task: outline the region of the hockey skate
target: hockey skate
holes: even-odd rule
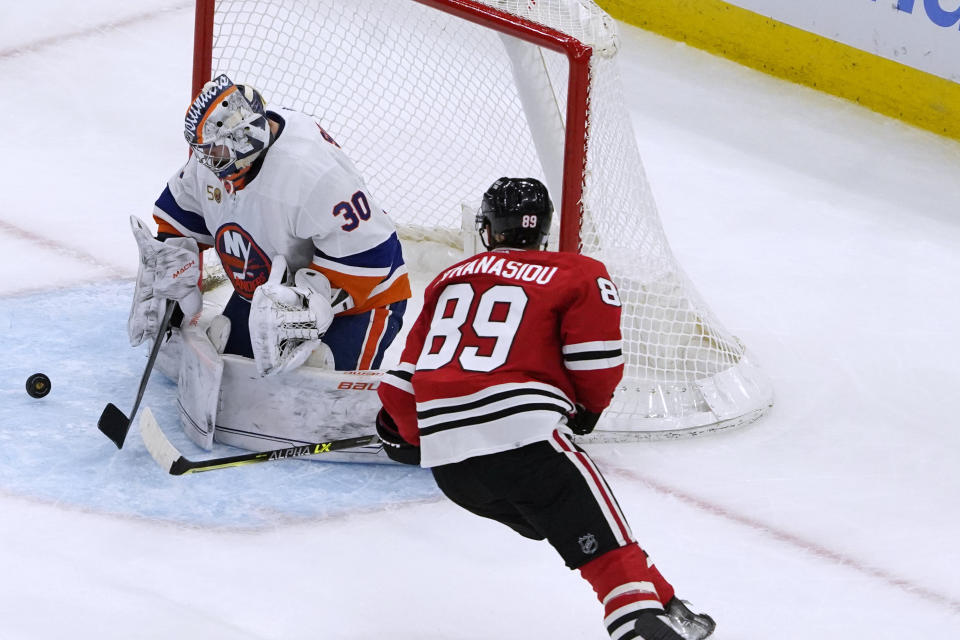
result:
[[[714,620],[709,615],[693,613],[682,601],[675,597],[667,603],[666,610],[661,613],[652,612],[639,617],[636,622],[635,631],[642,640],[701,640],[711,635],[716,627]]]

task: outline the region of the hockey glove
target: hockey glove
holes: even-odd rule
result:
[[[190,319],[202,310],[202,295],[198,285],[200,274],[198,245],[193,238],[175,237],[162,242],[154,238],[144,222],[135,216],[130,216],[130,223],[139,251],[139,264],[134,296],[128,321],[128,334],[132,347],[141,344],[145,339],[156,336],[165,300],[177,300],[184,315]]]
[[[330,305],[330,283],[321,273],[304,268],[297,272],[294,286],[284,285],[283,280],[287,271],[285,257],[279,255],[274,258],[268,280],[256,289],[253,296],[249,318],[249,326],[252,350],[260,376],[268,376],[293,370],[305,362],[320,343],[320,339],[329,327],[333,319],[333,311]]]
[[[568,420],[567,425],[575,435],[587,435],[593,431],[601,415],[601,412],[594,413],[589,411],[582,405],[577,402],[575,412],[568,415]]]
[[[376,425],[377,433],[384,445],[384,451],[391,460],[403,464],[420,466],[420,447],[409,443],[403,439],[395,422],[385,409],[381,409],[376,417]]]

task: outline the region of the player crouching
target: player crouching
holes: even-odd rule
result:
[[[153,207],[158,229],[156,239],[141,220],[130,219],[140,252],[140,268],[128,328],[132,345],[156,338],[164,300],[177,300],[185,317],[177,336],[183,347],[164,372],[177,379],[181,421],[188,435],[204,448],[210,448],[218,424],[217,441],[254,450],[354,435],[357,425],[367,433],[378,403],[374,391],[383,354],[400,330],[410,288],[397,229],[347,155],[325,129],[309,115],[286,109],[267,110],[263,95],[248,85],[236,85],[223,74],[206,83],[186,112],[184,134],[193,154],[171,178]],[[197,288],[201,248],[215,249],[233,290],[205,333],[199,326],[203,298]],[[315,367],[301,367],[310,358]]]
[[[570,439],[592,432],[623,374],[619,295],[603,263],[579,254],[544,252],[553,209],[544,186],[538,180],[501,178],[484,194],[476,224],[487,251],[442,271],[426,289],[423,309],[409,333],[399,366],[386,374],[378,392],[384,406],[377,419],[378,432],[395,460],[431,468],[439,488],[455,503],[477,515],[499,521],[527,538],[549,541],[571,569],[577,569],[592,586],[605,610],[605,625],[612,639],[699,640],[712,634],[716,623],[707,615],[691,613],[637,543],[613,495],[593,460]]]

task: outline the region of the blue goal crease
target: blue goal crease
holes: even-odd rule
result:
[[[0,491],[96,512],[198,526],[253,528],[313,520],[431,499],[439,494],[428,471],[410,467],[289,460],[182,477],[166,475],[149,456],[134,425],[121,451],[97,430],[96,424],[103,407],[110,401],[126,412],[131,409],[146,361],[147,347],[130,348],[125,327],[134,285],[129,282],[113,282],[0,299],[0,444],[5,452],[0,463]],[[167,432],[179,431],[175,384],[158,374],[151,376],[142,406],[150,406]],[[26,394],[26,378],[40,371],[51,379],[51,392],[39,400]]]

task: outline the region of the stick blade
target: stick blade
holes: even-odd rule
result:
[[[139,425],[141,436],[149,453],[163,470],[174,475],[185,473],[177,463],[182,459],[182,455],[174,446],[165,435],[148,407],[144,407],[140,414]]]
[[[118,408],[112,403],[108,403],[104,409],[98,421],[98,429],[105,435],[121,450],[130,426],[131,420]]]

